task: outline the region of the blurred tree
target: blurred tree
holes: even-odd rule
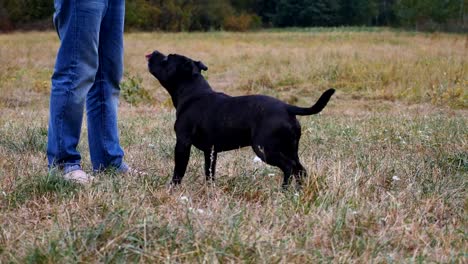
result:
[[[339,25],[340,19],[340,4],[338,0],[280,0],[276,7],[276,13],[274,17],[274,21],[276,26],[329,26]]]
[[[240,15],[235,15],[229,16],[224,19],[223,28],[223,29],[233,31],[245,31],[253,29],[258,28],[261,26],[261,18],[258,16],[254,14],[241,13]]]
[[[341,10],[340,14],[341,18],[341,25],[371,25],[372,21],[376,19],[378,14],[378,6],[376,0],[341,0]]]
[[[396,20],[396,18],[393,6],[394,6],[395,0],[379,0],[378,3],[378,14],[376,18],[375,23],[377,25],[391,25],[395,24]]]
[[[298,26],[334,26],[339,25],[340,21],[339,11],[340,7],[338,0],[305,0],[302,8],[298,15]]]
[[[262,25],[266,27],[287,27],[294,26],[298,27],[321,26],[357,25],[389,25],[411,27],[418,29],[446,29],[445,25],[452,25],[451,29],[460,30],[467,30],[466,22],[468,11],[468,0],[126,0],[126,29],[180,31],[225,29],[230,30],[248,30]],[[54,9],[53,0],[0,0],[0,30],[10,30],[16,28],[52,28],[51,20]]]
[[[276,12],[273,19],[275,25],[280,27],[284,27],[297,26],[298,24],[298,17],[304,6],[303,0],[279,0],[276,7]]]
[[[198,0],[194,5],[193,15],[190,30],[204,30],[221,29],[225,18],[234,14],[234,11],[229,1],[227,0]]]
[[[230,0],[229,2],[236,11],[241,12],[253,12],[256,4],[259,1],[257,0]]]
[[[397,0],[394,9],[400,25],[407,26],[411,26],[417,29],[420,27],[429,27],[429,29],[437,29],[438,25],[446,22],[451,19],[456,21],[458,17],[462,20],[466,13],[464,6],[468,1],[464,0]],[[463,15],[459,14],[463,13]]]
[[[168,31],[185,31],[189,29],[191,24],[192,13],[194,9],[194,1],[190,0],[161,0],[159,5],[161,6],[161,13],[159,23],[161,29]]]
[[[22,24],[39,20],[50,18],[54,10],[54,2],[49,0],[2,0],[4,9],[8,13],[8,17],[11,22],[17,24]]]
[[[13,25],[11,21],[10,22],[9,14],[5,7],[3,2],[0,2],[0,31],[8,31],[13,29]]]
[[[277,7],[279,0],[256,0],[253,7],[253,11],[261,17],[262,21],[265,26],[273,26],[274,17],[276,16],[277,11]]]
[[[161,13],[161,9],[153,3],[149,1],[143,0],[126,0],[126,15],[125,19],[126,27],[131,29],[134,28],[146,30],[153,30],[160,29],[159,21]]]

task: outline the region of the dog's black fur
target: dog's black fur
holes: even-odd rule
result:
[[[303,108],[290,105],[271,97],[259,95],[232,97],[222,93],[214,92],[200,72],[208,69],[203,63],[177,54],[167,56],[155,50],[153,54],[147,55],[149,70],[169,93],[176,110],[176,118],[175,129],[177,140],[175,148],[175,167],[172,180],[172,184],[180,184],[186,170],[192,145],[203,151],[205,158],[205,174],[207,180],[214,180],[216,161],[218,152],[236,149],[247,146],[251,146],[258,157],[268,164],[279,167],[284,173],[283,187],[287,187],[290,182],[290,176],[294,175],[300,186],[306,174],[306,170],[299,161],[298,152],[298,146],[301,133],[301,127],[295,115],[308,115],[317,114],[325,107],[335,90],[330,89],[323,93],[315,105],[309,108]]]

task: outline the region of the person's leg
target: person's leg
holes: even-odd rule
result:
[[[110,167],[115,168],[121,172],[125,172],[129,169],[123,161],[124,153],[119,143],[119,136],[117,120],[117,115],[120,89],[119,84],[123,74],[123,36],[124,22],[125,4],[124,0],[109,0],[102,22],[99,38],[99,66],[94,84],[88,94],[86,102],[88,129],[88,138],[92,164],[94,170],[98,171]]]
[[[104,1],[55,0],[56,13],[54,15],[54,22],[61,41],[52,78],[52,85],[50,101],[50,110],[47,153],[49,168],[58,167],[63,168],[65,173],[81,169],[80,165],[81,157],[76,148],[79,141],[83,115],[83,111],[86,95],[93,84],[98,66],[99,31],[105,6]]]

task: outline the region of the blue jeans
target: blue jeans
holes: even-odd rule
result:
[[[107,168],[114,168],[125,171],[129,168],[123,161],[124,153],[119,143],[117,120],[117,115],[120,89],[119,85],[123,72],[123,36],[125,5],[125,0],[55,0],[54,24],[61,41],[56,60],[52,81],[50,104],[50,114],[47,152],[49,168],[56,167],[63,169],[65,173],[75,170],[80,169],[81,155],[76,149],[79,142],[85,102],[87,118],[89,147],[93,170],[101,170]]]

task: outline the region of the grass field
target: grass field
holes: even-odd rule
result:
[[[55,32],[0,34],[0,263],[176,262],[316,263],[320,262],[351,263],[436,262],[465,264],[468,260],[468,123],[468,36],[452,34],[429,34],[380,30],[322,31],[235,33],[130,33],[126,35],[125,76],[123,80],[119,122],[122,143],[128,163],[148,173],[144,176],[119,176],[111,172],[99,174],[94,185],[84,187],[66,182],[47,172],[45,155],[50,82],[58,41]],[[235,95],[262,93],[302,106],[310,106],[326,88],[333,87],[338,91],[321,115],[300,118],[303,132],[300,147],[300,157],[309,173],[309,180],[301,193],[280,191],[281,175],[278,169],[253,162],[254,155],[250,148],[219,154],[216,185],[206,185],[202,171],[204,155],[194,148],[184,182],[180,188],[169,190],[166,185],[172,174],[175,135],[172,128],[176,116],[166,91],[147,73],[144,55],[155,49],[168,53],[180,53],[203,61],[209,68],[206,77],[215,89]],[[91,171],[85,128],[80,145],[85,170]]]

